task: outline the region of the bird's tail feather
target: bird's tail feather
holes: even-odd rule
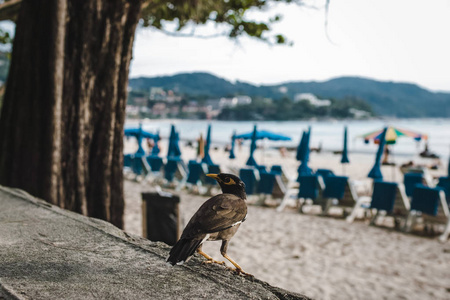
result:
[[[202,241],[201,239],[180,239],[173,247],[170,252],[169,256],[166,261],[173,265],[174,265],[178,263],[186,262],[194,253],[200,245]]]

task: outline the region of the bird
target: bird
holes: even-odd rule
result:
[[[217,181],[221,188],[222,194],[216,195],[205,201],[192,217],[184,229],[180,238],[171,250],[167,262],[172,265],[181,264],[188,261],[196,251],[207,259],[206,263],[211,263],[226,264],[223,262],[215,261],[212,257],[202,251],[202,244],[206,241],[222,240],[222,244],[220,250],[222,256],[235,266],[234,270],[238,273],[245,275],[251,275],[243,271],[241,267],[227,255],[227,250],[229,242],[247,216],[247,211],[245,185],[243,181],[238,177],[232,174],[222,173],[218,174],[207,174],[206,176],[213,178]]]

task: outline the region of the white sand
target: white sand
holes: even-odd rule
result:
[[[423,237],[416,234],[408,234],[397,232],[392,229],[368,226],[367,222],[357,221],[350,225],[340,218],[322,217],[311,214],[302,215],[289,208],[282,212],[277,212],[272,208],[249,206],[248,218],[231,241],[228,254],[240,264],[244,270],[269,283],[289,290],[302,293],[317,299],[450,299],[450,242],[440,244],[435,237]],[[125,231],[141,235],[141,192],[154,190],[151,184],[125,181],[126,208],[125,215]],[[345,174],[351,178],[363,182],[360,192],[364,192],[370,186],[370,182],[366,177],[373,163],[374,157],[350,154],[351,163],[346,167]],[[309,167],[334,169],[336,174],[343,174],[343,169],[339,162],[341,156],[328,153],[312,153]],[[265,165],[282,164],[288,175],[294,178],[298,164],[291,152],[287,158],[281,158],[277,151],[267,151],[263,161]],[[185,224],[207,197],[195,196],[182,191],[180,209]],[[226,158],[228,154],[220,150],[211,152],[212,159],[224,168],[228,166],[243,166],[248,156],[248,149],[237,150],[238,160],[231,162]],[[203,249],[216,259],[222,260],[219,252],[220,242],[207,242]],[[403,178],[400,172],[394,172],[392,167],[383,167],[382,171],[386,179],[399,181]],[[186,161],[195,157],[195,149],[183,148],[183,154]],[[256,160],[262,164],[260,151],[255,156]],[[434,175],[444,174],[445,170],[438,170]],[[133,146],[127,143],[126,150],[131,151]]]

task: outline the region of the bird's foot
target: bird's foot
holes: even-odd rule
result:
[[[236,268],[227,267],[228,269],[232,271],[238,275],[242,275],[251,277],[255,277],[252,274],[244,272],[242,269]]]
[[[225,265],[225,262],[223,261],[217,261],[213,259],[209,259],[204,261],[203,260],[202,264],[213,264],[213,263],[221,265]]]

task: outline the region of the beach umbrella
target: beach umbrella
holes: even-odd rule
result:
[[[156,156],[160,153],[160,149],[158,145],[159,139],[160,141],[160,136],[159,131],[158,131],[153,139],[154,143],[154,145],[151,152],[151,155]]]
[[[262,139],[266,139],[274,141],[287,141],[291,140],[291,138],[287,136],[280,134],[264,130],[257,130],[256,124],[253,131],[252,132],[236,135],[235,134],[235,139],[238,139],[251,140],[251,154],[248,161],[247,160],[247,165],[257,165],[253,157],[253,153],[256,148],[256,140]]]
[[[136,154],[141,155],[145,155],[145,151],[142,146],[142,139],[145,138],[150,138],[154,140],[158,137],[156,135],[146,131],[142,129],[142,124],[140,123],[138,128],[128,128],[124,130],[124,135],[127,136],[131,136],[136,138],[138,143],[138,149],[136,153]]]
[[[298,169],[298,172],[299,176],[302,175],[309,175],[313,173],[311,168],[308,167],[308,163],[310,151],[310,145],[309,147],[310,141],[311,132],[311,128],[310,126],[308,132],[306,132],[305,137],[305,142],[304,146],[303,155],[301,158],[301,163]]]
[[[296,158],[298,161],[302,161],[302,159],[304,156],[305,149],[305,145],[307,137],[307,132],[303,130],[301,139],[297,148]]]
[[[250,150],[250,154],[249,158],[246,163],[246,165],[253,166],[257,166],[257,164],[253,156],[253,154],[256,149],[257,131],[257,127],[255,124],[251,140]]]
[[[168,154],[166,155],[169,157],[179,157],[181,156],[181,152],[179,146],[179,134],[176,132],[175,127],[173,124],[171,127],[171,132],[169,138]]]
[[[212,165],[213,163],[210,156],[209,152],[211,143],[211,124],[210,126],[209,124],[206,138],[206,142],[204,148],[204,156],[202,160],[202,162],[206,163],[208,165]]]
[[[232,136],[231,143],[231,147],[229,157],[231,159],[235,159],[234,149],[235,145],[236,136],[236,132],[234,131]]]
[[[343,164],[348,163],[350,162],[348,157],[347,140],[348,140],[347,135],[347,126],[345,126],[344,131],[344,137],[343,148],[341,162]]]
[[[238,139],[250,140],[255,138],[255,140],[264,139],[266,139],[274,141],[290,141],[291,139],[290,137],[280,134],[264,130],[260,130],[260,131],[256,130],[256,125],[255,126],[254,131],[247,133],[236,135],[235,138]],[[255,131],[256,131],[256,134],[254,138],[254,135]]]
[[[363,138],[365,143],[369,143],[369,141],[373,141],[375,144],[379,144],[381,135],[383,134],[384,129],[386,129],[385,140],[386,144],[395,144],[398,138],[404,136],[412,138],[417,141],[421,141],[422,139],[427,140],[428,136],[425,134],[413,131],[392,126],[388,126],[388,127],[380,129],[359,136]]]
[[[381,163],[381,156],[382,158],[384,148],[386,143],[385,138],[388,128],[387,126],[382,133],[379,139],[379,146],[376,154],[375,163],[368,175],[368,177],[375,179],[383,179],[383,178],[380,167]]]

